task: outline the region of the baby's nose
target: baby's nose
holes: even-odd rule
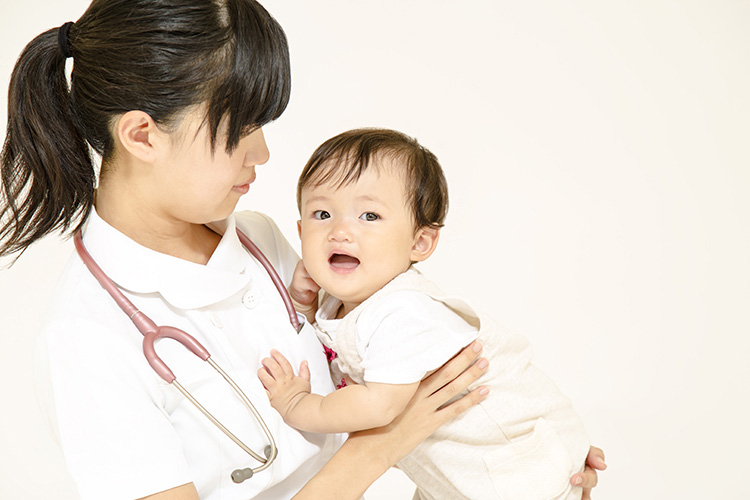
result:
[[[340,242],[347,241],[352,241],[351,232],[349,226],[344,222],[337,222],[331,230],[329,237],[332,241],[336,241]]]

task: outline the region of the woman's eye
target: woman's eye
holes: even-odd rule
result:
[[[331,217],[329,213],[327,211],[323,210],[317,210],[313,212],[313,217],[318,220],[323,220],[328,219]]]
[[[370,212],[365,212],[367,213],[363,213],[360,217],[360,219],[367,221],[375,221],[379,219],[379,217],[377,214]]]

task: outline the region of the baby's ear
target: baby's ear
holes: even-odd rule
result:
[[[301,220],[298,220],[297,223],[298,235],[301,239],[302,226],[301,228]]]
[[[435,250],[439,239],[440,228],[424,227],[419,229],[415,235],[414,242],[411,253],[411,262],[421,262],[427,259]]]

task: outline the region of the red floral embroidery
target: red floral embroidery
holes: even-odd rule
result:
[[[340,384],[336,384],[336,389],[340,389],[347,386],[347,384],[345,378],[342,378],[340,382]]]
[[[337,358],[337,353],[331,349],[326,346],[323,346],[326,356],[328,363],[332,362],[333,360]]]

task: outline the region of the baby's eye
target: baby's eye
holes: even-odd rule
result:
[[[367,221],[375,221],[379,219],[380,217],[375,213],[369,212],[365,212],[367,213],[363,213],[360,217],[360,219]]]
[[[328,219],[331,217],[329,213],[327,211],[323,210],[317,210],[313,212],[313,218],[317,219],[318,220],[323,220]]]

